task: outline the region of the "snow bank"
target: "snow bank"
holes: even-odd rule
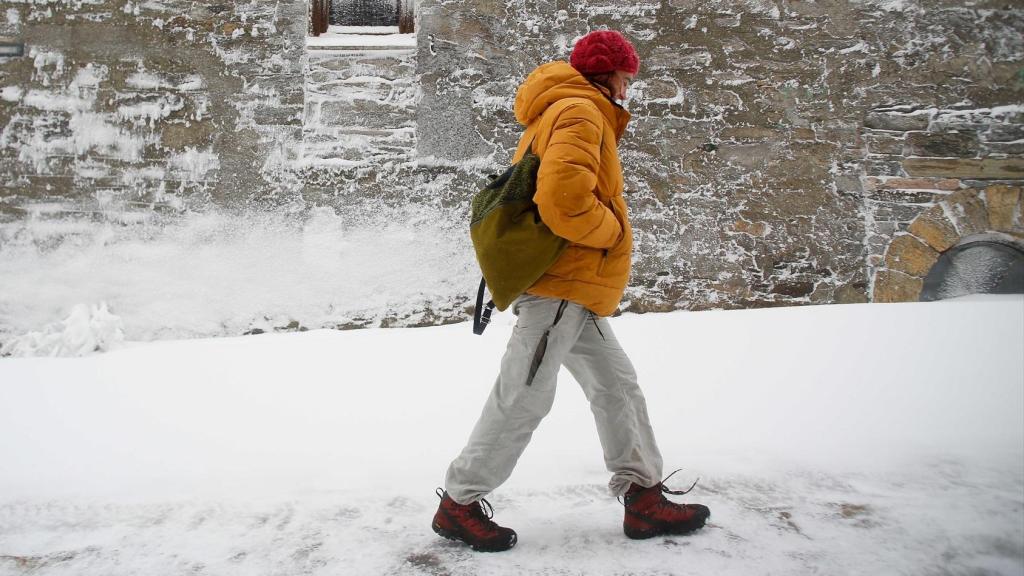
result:
[[[468,299],[474,293],[478,278],[464,222],[451,222],[451,214],[417,204],[401,209],[360,214],[357,207],[343,215],[325,207],[301,213],[187,214],[169,221],[149,220],[130,225],[117,224],[116,212],[105,222],[73,214],[66,217],[44,214],[0,227],[0,305],[0,342],[17,342],[19,353],[76,354],[80,349],[24,344],[40,333],[54,334],[52,325],[69,316],[78,304],[104,302],[121,317],[125,338],[133,341],[204,336],[239,335],[257,328],[266,331],[268,320],[276,329],[293,325],[311,328],[378,324],[385,319],[414,322],[427,308],[454,307],[453,294]],[[202,152],[192,152],[194,158],[183,166],[202,164]]]
[[[15,338],[0,346],[0,356],[83,356],[91,353],[109,350],[124,340],[123,323],[119,317],[110,313],[106,302],[95,305],[80,304],[73,307],[70,315],[64,321],[45,327],[42,331],[28,333]]]

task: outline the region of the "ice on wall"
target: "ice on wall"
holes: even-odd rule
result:
[[[461,222],[452,223],[436,211],[422,206],[384,211],[371,206],[343,214],[325,206],[297,212],[235,213],[219,212],[197,213],[171,219],[97,225],[87,219],[50,221],[42,217],[0,226],[0,277],[10,279],[0,283],[0,343],[4,343],[3,354],[49,354],[74,355],[115,346],[118,339],[107,328],[113,315],[120,318],[124,338],[134,341],[173,337],[195,337],[289,329],[367,327],[437,322],[427,311],[439,301],[449,308],[461,309],[474,293],[478,279],[469,241]],[[54,318],[66,318],[64,324],[52,324]]]

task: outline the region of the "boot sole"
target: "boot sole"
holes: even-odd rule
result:
[[[640,540],[666,535],[682,535],[690,533],[702,528],[705,525],[707,518],[679,526],[662,528],[656,527],[644,530],[640,529],[632,529],[624,526],[624,533],[629,539]]]
[[[473,544],[467,541],[457,533],[447,530],[441,527],[436,523],[432,523],[432,528],[435,533],[442,537],[452,541],[456,541],[470,546],[472,550],[479,552],[499,552],[506,551],[514,547],[517,542],[517,536],[513,535],[511,541],[507,547],[499,545],[490,546],[477,544]]]

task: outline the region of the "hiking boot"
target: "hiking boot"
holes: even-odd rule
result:
[[[437,495],[442,499],[432,522],[432,529],[441,536],[451,540],[461,541],[471,546],[474,551],[487,552],[496,552],[508,550],[517,544],[517,535],[513,530],[499,526],[491,520],[493,516],[493,508],[485,499],[466,505],[458,504],[448,496],[446,492],[438,488]]]
[[[625,506],[625,516],[623,526],[626,536],[632,539],[644,539],[666,534],[685,534],[703,527],[710,514],[709,508],[699,504],[677,504],[666,499],[663,493],[676,494],[684,494],[690,491],[671,491],[660,482],[652,487],[646,488],[633,483],[624,496]]]

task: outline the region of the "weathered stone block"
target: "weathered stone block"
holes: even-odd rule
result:
[[[861,193],[864,191],[864,187],[859,176],[854,174],[839,174],[835,176],[834,181],[837,191],[849,193]]]
[[[841,304],[866,303],[868,301],[865,281],[861,280],[844,284],[835,289],[834,296],[835,302]]]
[[[953,246],[960,238],[955,226],[947,217],[942,206],[934,206],[915,219],[909,227],[909,232],[921,239],[938,252],[943,252]]]
[[[942,134],[923,132],[912,132],[907,134],[907,142],[909,146],[911,155],[920,156],[943,157],[975,157],[979,150],[977,133],[948,133]]]
[[[265,126],[278,125],[284,126],[285,125],[294,126],[301,125],[303,121],[303,106],[265,106],[259,108],[254,111],[253,119],[256,124]]]
[[[813,129],[807,128],[801,128],[797,127],[799,128],[794,128],[792,133],[794,140],[801,141],[813,141],[817,140],[817,133]]]
[[[976,133],[981,133],[986,131],[990,128],[991,124],[987,122],[972,121],[964,120],[936,120],[928,126],[931,131],[937,133],[950,133],[954,132],[967,133],[973,132]]]
[[[866,142],[869,154],[898,155],[902,155],[905,139],[902,135],[897,136],[881,133],[869,133],[864,135],[864,141]]]
[[[779,281],[772,286],[771,293],[794,298],[803,298],[808,296],[814,291],[815,283],[808,280],[789,279]]]
[[[670,47],[659,47],[652,51],[645,60],[645,64],[653,69],[678,70],[702,70],[707,68],[711,65],[713,57],[711,52],[703,49],[681,49],[677,46]]]
[[[939,253],[912,235],[901,235],[894,239],[886,252],[885,263],[888,268],[921,278],[925,276],[938,259]]]
[[[894,270],[881,270],[876,274],[872,301],[881,303],[904,302],[918,301],[923,285],[923,280]]]
[[[989,223],[987,209],[984,202],[980,197],[977,190],[963,190],[954,193],[944,202],[948,207],[947,214],[951,214],[955,220],[955,224],[961,237],[979,233],[989,230]]]
[[[931,204],[939,200],[944,199],[946,193],[939,193],[934,191],[922,190],[883,189],[870,190],[866,196],[872,200],[881,202],[897,204],[911,204],[916,205]],[[912,217],[916,217],[916,212]]]
[[[922,212],[922,207],[918,205],[899,202],[879,202],[873,204],[873,217],[876,222],[902,223],[908,224],[918,217]]]
[[[839,121],[833,120],[825,121],[823,127],[816,131],[816,139],[835,143],[849,149],[855,149],[860,152],[864,145],[864,137],[862,128],[856,125],[849,124]]]
[[[322,104],[320,117],[323,124],[330,126],[359,126],[369,128],[395,128],[403,126],[410,126],[414,124],[414,112],[404,108],[397,108],[368,101],[355,101],[351,102],[339,101],[329,101]]]
[[[1001,185],[985,188],[985,195],[988,212],[989,223],[993,230],[1000,231],[1009,231],[1023,222],[1015,222],[1016,209],[1024,202],[1023,188]]]
[[[876,130],[899,131],[904,132],[918,130],[927,130],[930,120],[930,114],[926,113],[873,112],[870,112],[865,116],[864,127]]]
[[[988,142],[1011,142],[1020,140],[1024,140],[1024,125],[1020,124],[995,124],[990,127],[988,131],[982,133],[982,137]]]
[[[993,142],[983,144],[981,148],[981,157],[996,156],[1019,155],[1024,155],[1024,140],[1013,142]]]
[[[868,189],[874,190],[883,189],[908,190],[931,190],[954,191],[960,187],[960,181],[956,179],[926,178],[882,178],[870,177],[866,179]]]
[[[762,237],[766,235],[770,229],[768,224],[762,221],[756,222],[751,222],[747,220],[741,219],[734,222],[733,227],[735,231],[757,237]]]
[[[944,159],[922,158],[909,158],[903,161],[903,166],[909,176],[987,179],[1024,179],[1024,158],[987,159]]]
[[[769,128],[753,126],[739,126],[737,127],[728,127],[722,130],[719,134],[719,138],[723,141],[732,141],[741,142],[770,140],[779,138],[778,132]]]
[[[160,143],[162,147],[181,150],[187,147],[197,148],[204,148],[212,142],[212,135],[213,127],[211,122],[194,122],[189,125],[182,123],[167,124],[162,130]]]
[[[372,51],[358,52],[346,52],[334,54],[325,52],[314,53],[310,58],[309,63],[310,73],[308,79],[313,85],[356,79],[362,77],[377,78],[389,81],[400,81],[409,78],[415,71],[415,59],[412,55],[397,51],[376,52]]]
[[[750,144],[748,145],[723,145],[718,147],[717,154],[728,162],[751,170],[764,167],[768,162],[771,152],[769,145],[765,144]]]
[[[865,174],[872,176],[904,176],[903,164],[899,158],[895,156],[867,158],[863,163]]]

